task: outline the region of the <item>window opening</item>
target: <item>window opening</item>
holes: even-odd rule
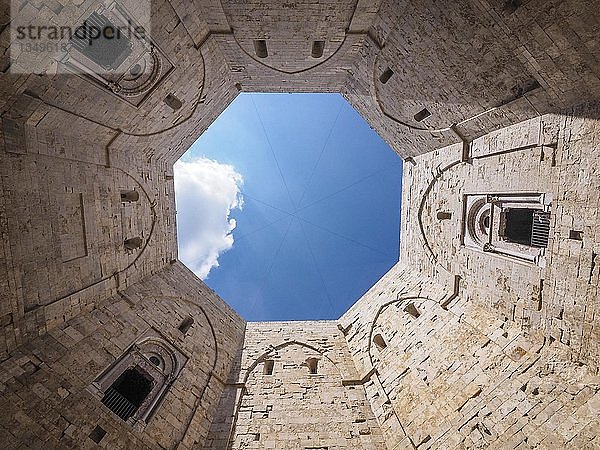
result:
[[[185,319],[184,319],[178,328],[181,333],[186,334],[189,330],[193,324],[193,318],[189,317]]]
[[[534,210],[523,208],[512,208],[506,210],[504,214],[505,222],[505,226],[503,235],[508,241],[524,245],[531,245],[531,237],[533,225],[533,214]]]
[[[120,194],[121,202],[135,202],[139,200],[139,194],[137,191],[133,190],[128,190],[124,191],[120,191],[122,192]]]
[[[378,349],[381,351],[385,349],[387,346],[387,345],[384,339],[381,334],[377,334],[373,337],[373,341]]]
[[[582,241],[583,239],[583,233],[582,231],[570,230],[569,237],[569,239]]]
[[[381,75],[379,79],[382,84],[386,84],[389,80],[394,74],[394,71],[390,68],[388,67]]]
[[[318,372],[318,359],[316,358],[309,358],[307,361],[307,363],[310,375],[311,374],[317,374]]]
[[[160,366],[161,362],[159,358],[156,356],[150,356],[149,360],[156,366]]]
[[[414,115],[414,120],[418,122],[420,122],[427,118],[431,116],[433,114],[427,109],[425,108],[423,109]]]
[[[96,443],[100,443],[102,439],[103,439],[107,432],[102,427],[98,426],[97,425],[91,433],[90,432],[89,438]]]
[[[137,368],[129,368],[123,372],[111,386],[107,390],[102,400],[105,405],[122,419],[126,420],[134,414],[152,390],[152,379],[148,376],[144,374]]]
[[[413,303],[409,303],[404,309],[405,313],[406,312],[415,318],[418,318],[420,315],[420,313]]]
[[[268,375],[272,375],[274,370],[274,360],[265,360],[263,370],[263,374]]]
[[[264,58],[268,57],[268,52],[266,40],[255,40],[254,43],[254,47],[256,56],[260,58]]]
[[[317,59],[322,57],[324,52],[325,41],[314,41],[313,44],[311,54],[312,57]]]
[[[124,245],[127,250],[132,250],[140,248],[142,246],[143,242],[141,237],[136,237],[132,238],[129,238],[124,241]]]
[[[182,101],[172,94],[168,94],[166,98],[165,96],[164,102],[165,104],[171,108],[171,109],[176,110],[180,109],[183,105]]]
[[[127,57],[132,52],[131,43],[124,33],[122,33],[107,17],[94,11],[73,34],[70,41],[75,49],[95,63],[106,69],[116,69]],[[95,30],[100,35],[96,38],[91,40],[87,37]]]

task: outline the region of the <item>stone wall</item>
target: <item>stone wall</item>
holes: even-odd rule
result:
[[[598,242],[596,227],[598,220],[598,103],[590,103],[558,114],[541,116],[486,135],[469,143],[450,146],[416,158],[404,166],[400,262],[339,320],[359,372],[367,374],[365,388],[390,448],[512,448],[596,448],[600,438],[597,433],[600,390],[598,375],[598,269],[595,264]],[[463,245],[464,226],[465,193],[552,193],[551,228],[545,267]],[[437,212],[451,213],[449,218],[438,218]]]
[[[334,321],[294,322],[249,323],[246,330],[243,350],[237,367],[232,371],[231,378],[219,407],[220,417],[213,425],[204,449],[218,449],[230,448],[281,449],[386,449],[381,434],[365,396],[365,392],[357,380],[357,374],[343,338]],[[310,374],[311,359],[316,365],[316,374]],[[264,365],[273,363],[271,371]]]
[[[600,443],[598,434],[600,395],[599,379],[584,364],[575,364],[569,360],[569,348],[558,341],[551,345],[545,340],[526,337],[515,325],[495,317],[475,298],[460,292],[458,296],[426,276],[398,264],[340,319],[351,352],[359,370],[363,370],[365,391],[386,439],[387,448],[425,449],[512,448],[576,449],[597,447]]]
[[[1,440],[9,449],[24,446],[31,448],[89,448],[95,445],[89,436],[97,425],[107,432],[99,444],[106,448],[187,448],[203,442],[229,372],[243,337],[245,323],[208,288],[196,279],[190,271],[178,262],[162,271],[124,290],[73,319],[21,347],[2,362],[0,373],[0,402],[3,412],[0,418]],[[173,382],[149,423],[126,424],[104,406],[90,388],[93,381],[127,351],[136,340],[150,330],[159,334],[188,358],[179,376]],[[184,319],[192,317],[195,322],[184,335],[178,328]]]
[[[598,322],[599,247],[598,104],[600,85],[599,4],[585,0],[509,2],[477,0],[411,2],[397,0],[282,3],[275,0],[245,2],[197,2],[153,0],[151,37],[167,71],[137,104],[84,76],[49,73],[38,75],[11,73],[9,1],[0,4],[0,265],[0,394],[2,443],[9,447],[92,447],[89,435],[97,424],[107,432],[100,445],[111,448],[224,447],[249,448],[396,448],[598,448]],[[404,166],[401,262],[340,319],[341,332],[330,322],[250,325],[244,339],[244,322],[176,260],[172,165],[240,92],[341,92],[401,157],[411,157]],[[552,192],[551,236],[545,267],[517,262],[462,246],[462,195],[482,190]],[[154,329],[189,358],[149,425],[127,426],[103,407],[88,386],[148,329]],[[23,8],[54,24],[69,15],[65,2],[23,2]],[[121,203],[119,192],[131,188],[140,192],[139,202]],[[142,248],[127,252],[122,242],[133,235],[143,237]],[[270,56],[260,59],[253,48],[255,39],[265,39]],[[180,321],[189,315],[196,321],[188,335],[177,334]],[[316,358],[323,373],[307,374],[307,358]],[[324,41],[323,56],[310,56],[314,40]],[[266,357],[276,361],[273,375],[262,374]],[[437,211],[451,212],[451,219],[438,221]],[[425,108],[432,115],[419,121],[414,116]],[[386,80],[379,77],[389,68],[394,73]]]
[[[599,198],[598,157],[598,103],[588,103],[559,114],[544,115],[487,135],[472,142],[469,159],[464,160],[461,145],[443,149],[415,159],[417,165],[405,164],[404,181],[411,187],[403,192],[402,261],[418,270],[436,275],[443,283],[456,274],[462,277],[465,294],[486,306],[494,316],[513,324],[527,334],[542,333],[547,339],[560,341],[571,349],[574,359],[588,365],[597,373],[599,357],[597,320],[599,271],[597,260],[600,239],[597,231]],[[501,193],[505,192],[552,193],[551,232],[544,268],[472,249],[462,244],[464,193]],[[452,212],[452,219],[438,220],[438,211]],[[423,250],[415,253],[415,246]]]

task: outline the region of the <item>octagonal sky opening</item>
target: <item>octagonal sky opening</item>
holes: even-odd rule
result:
[[[402,161],[340,94],[265,94],[241,93],[198,139],[175,165],[175,183],[179,258],[247,321],[336,320],[398,261],[402,167]]]

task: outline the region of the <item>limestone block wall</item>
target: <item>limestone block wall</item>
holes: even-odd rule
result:
[[[97,425],[107,432],[98,445],[105,448],[191,448],[204,440],[226,378],[243,337],[244,321],[178,262],[100,304],[91,311],[84,313],[21,347],[2,362],[0,373],[0,402],[3,412],[0,416],[1,441],[9,448],[24,446],[31,448],[90,448],[96,444],[88,436]],[[155,331],[187,357],[187,361],[148,424],[126,424],[101,403],[99,398],[88,389],[91,383],[149,329]],[[192,317],[192,327],[184,335],[178,328],[183,320]]]
[[[599,198],[598,133],[598,103],[587,103],[559,114],[541,116],[490,134],[472,142],[469,159],[464,160],[461,145],[449,147],[415,159],[417,165],[405,164],[404,182],[411,186],[403,193],[402,261],[425,273],[438,274],[439,280],[448,280],[453,275],[461,275],[465,294],[488,308],[493,316],[512,324],[526,334],[543,335],[548,341],[559,341],[567,346],[575,360],[584,363],[597,374],[599,358],[597,317],[599,276],[598,259],[599,236],[597,231]],[[550,238],[544,267],[469,248],[462,241],[464,193],[499,193],[518,192],[551,193],[552,199]],[[441,211],[451,212],[451,219],[439,220],[436,214]],[[423,250],[415,253],[415,245]]]
[[[600,386],[598,377],[592,374],[587,366],[569,361],[568,347],[558,342],[550,345],[542,339],[535,340],[525,336],[512,324],[496,318],[474,298],[463,293],[455,294],[425,275],[416,273],[400,264],[394,268],[340,319],[351,352],[359,370],[365,371],[364,386],[389,448],[425,449],[508,448],[580,449],[598,447]]]
[[[100,444],[110,448],[164,447],[317,448],[435,448],[595,448],[598,444],[598,322],[599,247],[598,104],[590,101],[599,95],[598,3],[583,0],[511,2],[480,0],[409,2],[396,0],[284,3],[273,0],[258,2],[194,2],[153,0],[151,37],[168,73],[135,104],[84,76],[11,74],[9,1],[0,4],[0,271],[0,396],[2,437],[11,446],[63,447],[92,446],[89,435],[97,423],[108,432]],[[172,165],[240,91],[341,92],[401,156],[415,157],[404,165],[401,262],[340,319],[341,332],[332,322],[250,325],[242,348],[244,322],[176,261]],[[467,249],[460,242],[463,194],[483,190],[529,190],[553,193],[551,235],[544,269]],[[189,357],[184,369],[149,425],[130,428],[105,409],[87,386],[151,327]],[[51,22],[69,11],[51,2],[24,2],[24,7]],[[121,189],[139,189],[140,201],[123,205],[118,198]],[[143,238],[143,248],[125,252],[122,240],[136,233]],[[189,335],[179,336],[177,326],[189,314],[195,321]],[[266,39],[269,57],[257,57],[253,40]],[[316,357],[324,374],[310,375],[303,364]],[[324,41],[323,57],[310,56],[313,40]],[[265,358],[273,356],[274,375],[262,374]],[[425,107],[432,115],[419,121],[414,116]],[[165,101],[170,94],[182,104],[174,108]],[[440,222],[437,211],[451,212],[451,218]],[[380,77],[389,67],[394,73],[384,82]],[[331,427],[331,410],[341,419]]]
[[[594,2],[575,1],[563,2],[534,1],[520,4],[488,1],[424,2],[396,1],[383,1],[371,27],[344,93],[353,105],[401,156],[413,156],[460,141],[460,136],[472,139],[504,126],[583,101],[587,97],[579,95],[585,91],[594,99],[600,93],[597,47],[592,43],[597,41],[598,11]],[[414,116],[425,107],[432,115],[418,122]],[[379,79],[390,68],[394,74],[384,82]],[[520,96],[532,86],[535,80],[541,86]],[[427,130],[442,130],[433,133]]]
[[[0,354],[5,355],[21,344],[74,317],[82,311],[90,311],[96,302],[105,298],[163,267],[176,258],[173,181],[164,179],[164,164],[137,167],[104,165],[91,160],[67,158],[56,141],[51,153],[32,148],[30,153],[13,153],[11,145],[3,146],[0,183],[2,191],[1,213],[3,220],[2,226],[0,290],[3,300],[0,305],[0,322],[4,331],[0,340]],[[140,198],[134,202],[121,202],[121,191],[135,190]],[[142,238],[142,247],[130,250],[125,249],[124,240],[136,237]],[[82,155],[94,148],[83,146],[76,151]]]
[[[13,146],[26,149],[35,146],[54,148],[54,141],[64,141],[71,159],[89,158],[90,152],[77,152],[81,140],[98,147],[92,153],[105,164],[131,165],[130,158],[152,164],[163,157],[173,163],[240,92],[342,92],[400,156],[414,156],[461,140],[457,133],[447,128],[456,123],[458,134],[473,138],[490,131],[560,107],[569,106],[599,94],[597,42],[598,10],[592,3],[576,0],[565,2],[531,2],[513,9],[504,9],[493,2],[465,0],[448,5],[444,2],[354,1],[335,0],[297,4],[268,1],[244,3],[224,2],[189,3],[153,0],[150,37],[163,63],[160,80],[143,94],[143,101],[133,103],[90,77],[49,73],[43,76],[12,73],[8,49],[11,44],[10,26],[0,29],[0,106],[4,132]],[[53,8],[52,2],[23,6],[47,23],[59,23],[69,14],[70,8]],[[271,50],[266,58],[257,57],[253,41],[263,38]],[[323,56],[311,57],[313,41],[324,41]],[[1,23],[9,23],[9,1],[0,6]],[[425,107],[432,115],[419,123],[413,116]],[[385,84],[378,79],[388,67],[396,72]],[[173,95],[182,106],[170,107],[166,97]],[[540,86],[522,96],[536,81]],[[444,128],[443,132],[431,133],[427,130]],[[133,10],[136,2],[125,2]]]
[[[231,448],[314,449],[386,449],[385,444],[366,398],[344,340],[334,321],[294,322],[248,323],[242,352],[237,366],[233,371],[219,408],[220,415],[214,423],[204,448],[217,449]],[[311,359],[316,365],[316,374],[310,374]]]

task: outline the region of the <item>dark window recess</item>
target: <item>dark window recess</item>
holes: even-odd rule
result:
[[[544,248],[548,246],[550,226],[550,213],[539,210],[526,208],[511,208],[504,212],[503,228],[499,229],[499,233],[506,241],[529,246]]]
[[[160,366],[161,361],[160,360],[157,356],[150,356],[149,361],[156,366]]]
[[[418,310],[413,303],[409,303],[409,304],[405,306],[404,311],[409,314],[415,318],[417,318],[421,315],[420,314]]]
[[[387,346],[387,345],[381,334],[377,334],[373,337],[373,341],[377,347],[380,351],[385,349]]]
[[[254,433],[254,439],[252,440],[256,441],[259,441],[260,439],[260,433]]]
[[[133,237],[135,238],[129,238],[124,241],[124,245],[127,250],[132,250],[140,248],[143,244],[143,242],[142,238],[138,237]]]
[[[189,317],[185,319],[184,319],[178,328],[181,333],[186,334],[189,330],[193,324],[194,322],[193,318]]]
[[[107,432],[101,427],[100,426],[96,426],[92,432],[90,433],[89,438],[96,443],[100,443],[102,439],[103,439]]]
[[[136,368],[130,368],[123,372],[115,382],[106,391],[102,401],[107,407],[123,420],[126,420],[134,414],[145,399],[152,390],[152,379]]]
[[[390,68],[388,67],[380,76],[379,78],[380,82],[384,84],[388,82],[390,78],[394,75],[394,71]]]
[[[325,44],[325,41],[314,41],[312,47],[311,56],[314,58],[320,58],[323,56]]]
[[[131,52],[131,44],[125,33],[121,33],[119,29],[109,19],[102,15],[94,11],[74,32],[70,41],[75,49],[95,63],[108,70],[113,70],[119,67]]]
[[[266,40],[254,40],[254,47],[256,56],[260,58],[264,58],[268,57],[268,53]]]
[[[533,215],[533,220],[531,240],[531,246],[545,248],[548,246],[550,227],[550,213],[542,211],[535,211]]]
[[[268,375],[272,375],[274,370],[274,360],[265,360],[263,370],[263,374]]]
[[[582,241],[583,239],[583,233],[582,231],[570,230],[569,237],[569,239],[574,240]]]
[[[316,358],[309,358],[307,361],[307,363],[310,375],[311,374],[317,374],[318,372],[318,359]]]
[[[165,104],[175,111],[181,108],[183,104],[181,100],[179,100],[176,96],[172,94],[169,94],[165,97],[164,102]]]
[[[533,216],[534,210],[525,208],[513,208],[511,209],[507,209],[504,214],[504,229],[501,233],[507,241],[524,245],[531,246],[531,238],[533,226]]]
[[[452,214],[451,212],[443,211],[438,211],[437,214],[437,219],[440,220],[448,220],[452,218]]]
[[[414,120],[418,122],[420,122],[427,118],[431,116],[433,114],[427,109],[425,108],[423,109],[414,115]]]
[[[130,190],[126,191],[121,191],[120,195],[121,201],[122,202],[135,202],[139,200],[139,194],[137,191],[133,190]]]

